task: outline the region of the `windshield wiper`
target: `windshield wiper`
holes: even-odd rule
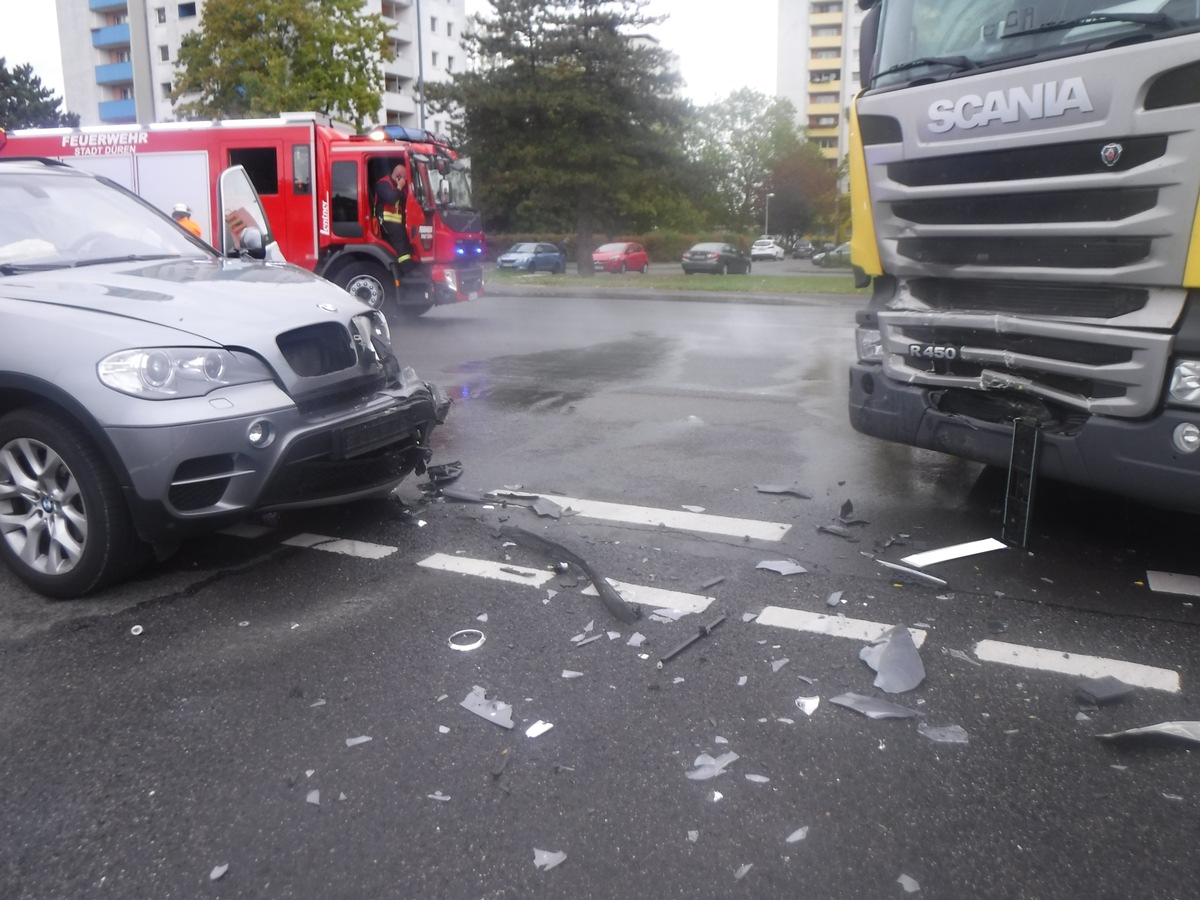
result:
[[[128,255],[80,260],[70,263],[70,267],[80,267],[116,263],[161,260],[165,259],[180,260],[185,258],[177,254],[145,254],[141,255]],[[194,259],[201,257],[188,257]]]
[[[977,68],[979,64],[965,56],[952,56],[950,57],[923,57],[893,66],[873,76],[870,80],[872,84],[878,79],[889,75],[924,66],[947,66],[959,71]]]
[[[48,271],[63,268],[67,268],[71,264],[60,262],[54,263],[0,263],[0,274],[7,275],[12,275],[37,271]]]
[[[1162,30],[1172,30],[1184,28],[1182,23],[1162,13],[1124,13],[1118,14],[1096,13],[1075,19],[1050,22],[1038,27],[1003,34],[1002,38],[1017,37],[1098,24],[1117,23],[1143,24],[1149,26],[1157,26]]]

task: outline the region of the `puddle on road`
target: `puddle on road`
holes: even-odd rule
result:
[[[660,366],[664,357],[672,352],[674,343],[664,343],[659,336],[636,335],[628,339],[578,348],[471,361],[453,369],[461,378],[454,384],[445,387],[457,401],[482,401],[501,409],[553,412],[567,408],[612,385],[643,378]]]

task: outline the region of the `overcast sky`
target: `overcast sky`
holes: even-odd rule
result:
[[[745,86],[771,96],[775,91],[777,0],[742,0],[735,4],[713,0],[651,0],[648,12],[670,16],[656,31],[663,47],[678,54],[687,96],[700,105],[709,103]],[[5,0],[0,29],[0,57],[4,57],[9,68],[25,63],[32,64],[36,75],[59,96],[64,95],[54,0]],[[490,9],[486,0],[466,0],[468,13]]]

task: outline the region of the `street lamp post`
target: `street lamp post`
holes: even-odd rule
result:
[[[769,227],[769,202],[771,198],[775,196],[775,193],[770,192],[765,195],[766,200],[765,205],[764,228],[764,236],[770,236]]]

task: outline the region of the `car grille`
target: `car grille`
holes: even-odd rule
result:
[[[298,375],[304,377],[314,377],[344,370],[355,365],[358,359],[350,334],[342,324],[333,322],[306,326],[280,334],[277,338],[277,345],[291,369]]]

